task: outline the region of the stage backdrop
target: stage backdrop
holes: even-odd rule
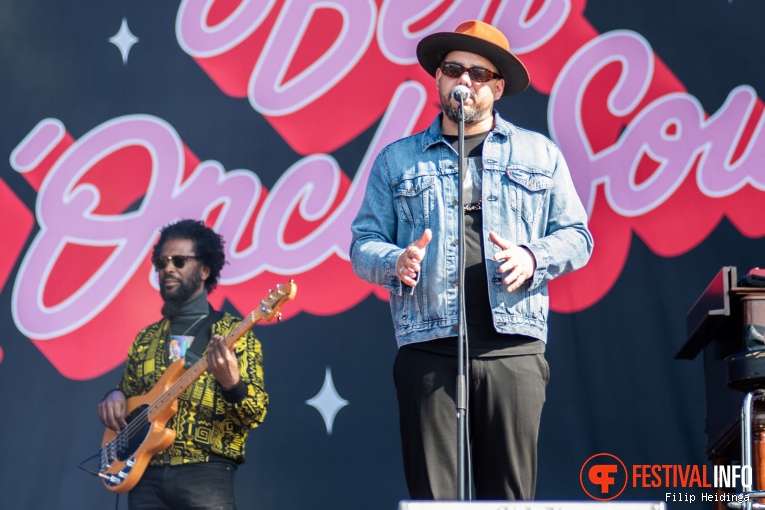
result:
[[[226,237],[228,262],[212,304],[247,314],[275,284],[295,279],[298,297],[284,306],[284,321],[255,327],[264,345],[265,375],[271,403],[264,425],[252,432],[236,487],[241,509],[392,509],[407,495],[402,473],[391,367],[396,350],[385,292],[356,278],[348,260],[350,224],[360,204],[373,158],[385,144],[428,126],[438,111],[436,87],[414,58],[417,40],[435,31],[451,31],[464,19],[482,19],[502,29],[531,72],[531,88],[519,96],[501,100],[496,108],[517,125],[545,133],[562,148],[588,215],[596,246],[588,267],[551,283],[550,340],[547,353],[552,373],[541,430],[538,499],[590,500],[580,483],[580,470],[589,457],[602,452],[620,457],[631,473],[634,465],[679,465],[683,473],[706,466],[702,362],[672,359],[685,338],[685,314],[721,266],[736,265],[742,273],[765,262],[763,94],[765,90],[765,3],[759,0],[184,0],[53,1],[3,0],[0,4],[0,316],[0,339],[0,507],[10,509],[67,509],[113,508],[115,496],[77,465],[97,452],[103,430],[96,415],[96,403],[118,380],[128,347],[138,329],[158,318],[160,302],[148,255],[161,225],[183,217],[202,218]],[[711,489],[656,478],[657,483],[629,483],[619,499],[666,500],[668,492],[701,497]],[[669,508],[689,507],[670,499]]]

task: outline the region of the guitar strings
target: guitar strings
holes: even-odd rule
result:
[[[112,455],[116,459],[116,449],[118,441],[130,441],[149,421],[148,416],[150,412],[158,407],[163,407],[171,392],[165,392],[156,399],[153,403],[148,406],[111,440],[104,445]],[[201,365],[207,365],[206,357],[203,357],[193,366],[179,378],[175,384],[179,387],[186,386],[187,379],[192,379],[188,386],[205,371],[209,367]],[[241,321],[227,336],[226,341],[233,337],[234,342],[245,333],[256,323],[255,314],[254,310],[246,320]],[[169,400],[176,400],[177,395]],[[232,347],[236,344],[232,343]]]
[[[124,429],[117,436],[125,434],[132,439],[136,428],[140,428],[148,422],[148,416],[151,409],[158,407],[163,407],[170,393],[164,393],[159,396],[155,402],[151,404],[145,409]],[[201,358],[199,362],[190,369],[179,378],[177,384],[183,382],[187,379],[191,378],[191,374],[198,370],[200,372],[193,378],[195,379],[209,367],[205,366],[202,370],[195,369],[207,364],[206,358]],[[238,330],[245,324],[242,321],[229,335],[229,337],[236,335],[241,336],[244,332],[240,334]],[[138,426],[140,422],[140,427]]]

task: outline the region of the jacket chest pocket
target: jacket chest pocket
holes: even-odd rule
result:
[[[423,176],[410,179],[405,179],[397,183],[394,187],[394,193],[400,218],[413,225],[419,225],[427,221],[434,208],[434,204],[435,178],[431,176]]]
[[[525,168],[507,168],[506,174],[511,182],[507,192],[511,194],[509,202],[514,210],[527,224],[532,225],[539,220],[542,211],[550,189],[553,184],[552,175],[543,171],[536,171]]]

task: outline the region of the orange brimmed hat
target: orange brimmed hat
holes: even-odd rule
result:
[[[454,32],[444,32],[431,34],[420,41],[417,47],[417,57],[420,64],[431,76],[435,76],[436,71],[448,53],[454,51],[464,51],[477,54],[489,60],[496,66],[501,77],[505,79],[505,88],[502,96],[507,96],[519,93],[526,89],[529,84],[529,74],[522,62],[513,54],[509,50],[509,44],[507,38],[496,28],[482,21],[471,20],[461,23]]]

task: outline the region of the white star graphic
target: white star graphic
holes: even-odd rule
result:
[[[132,34],[128,27],[127,21],[123,17],[121,26],[117,34],[116,34],[108,40],[118,48],[122,56],[123,64],[126,65],[131,47],[140,40]]]
[[[311,399],[306,401],[306,404],[312,406],[318,410],[324,419],[328,435],[332,433],[333,422],[336,415],[341,408],[348,405],[348,401],[341,398],[334,387],[330,368],[327,367],[323,386],[316,396]]]

